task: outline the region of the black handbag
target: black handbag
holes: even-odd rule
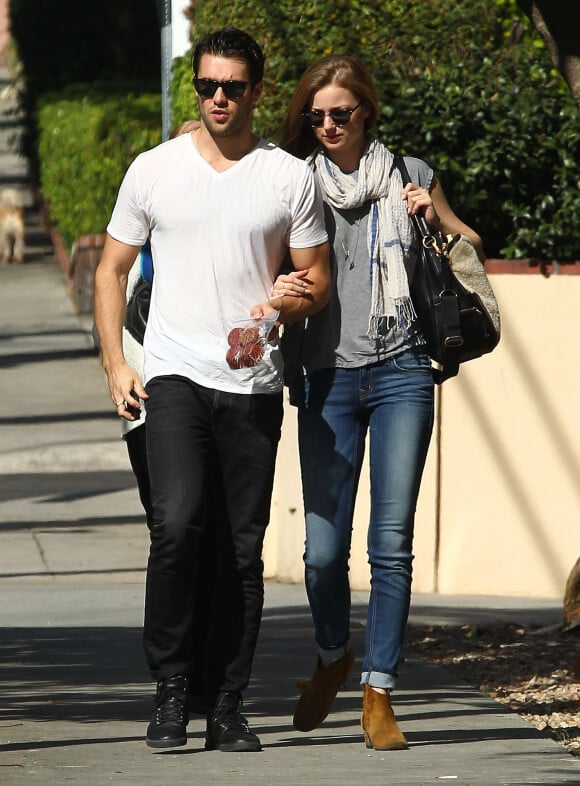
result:
[[[304,403],[305,391],[305,374],[302,363],[302,355],[306,325],[305,319],[295,323],[284,324],[279,343],[284,365],[283,377],[285,386],[289,388],[289,400],[291,405],[300,406]]]
[[[143,344],[144,336],[149,313],[152,283],[141,277],[134,289],[127,303],[124,325],[133,338],[141,344]]]
[[[437,385],[458,374],[460,364],[490,352],[497,346],[500,338],[500,321],[498,304],[483,266],[469,238],[463,235],[445,236],[430,231],[423,216],[415,213],[411,218],[421,242],[421,251],[410,287],[411,298],[420,323],[430,357],[435,362],[434,379]],[[395,163],[401,173],[404,187],[411,180],[402,156],[395,156]]]

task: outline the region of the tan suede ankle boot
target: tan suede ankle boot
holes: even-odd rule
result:
[[[293,725],[299,731],[306,732],[317,728],[327,716],[338,691],[345,681],[352,667],[354,656],[353,649],[349,649],[343,658],[323,668],[319,657],[314,673],[310,680],[301,683],[302,693],[297,703],[293,719]]]
[[[373,748],[377,750],[399,750],[408,748],[408,743],[398,726],[392,710],[389,693],[383,694],[379,693],[366,683],[363,688],[363,707],[361,719],[361,723],[367,748]]]

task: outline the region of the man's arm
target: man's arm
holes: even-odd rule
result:
[[[329,259],[329,244],[327,242],[317,246],[298,249],[290,248],[289,253],[294,268],[300,276],[301,288],[301,297],[285,297],[280,287],[274,291],[272,296],[267,303],[258,304],[252,308],[251,315],[256,319],[271,313],[276,310],[280,311],[279,322],[288,323],[296,322],[321,310],[329,302],[331,282]]]
[[[139,247],[131,246],[118,241],[107,235],[103,252],[95,276],[94,318],[99,340],[102,364],[105,371],[112,400],[119,407],[121,402],[126,402],[135,407],[139,407],[139,401],[131,394],[134,390],[139,398],[147,398],[142,381],[136,371],[127,364],[123,353],[122,342],[122,329],[126,308],[126,290],[128,273],[139,251]],[[135,419],[123,410],[118,413],[129,420]]]

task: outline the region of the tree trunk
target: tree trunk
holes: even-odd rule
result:
[[[564,624],[567,625],[580,621],[580,557],[572,569],[567,581],[565,590],[563,610],[563,616]]]
[[[572,95],[580,111],[580,39],[577,28],[577,11],[573,7],[577,3],[571,3],[567,0],[518,0],[518,5],[532,21],[535,27],[545,41],[553,61],[568,85]]]

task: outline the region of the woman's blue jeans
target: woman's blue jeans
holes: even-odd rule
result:
[[[348,571],[354,507],[367,433],[370,437],[370,471],[371,503],[368,533],[368,556],[371,569],[371,588],[367,619],[366,642],[361,681],[375,687],[391,688],[395,685],[410,603],[414,514],[433,424],[434,388],[429,358],[422,348],[412,348],[385,362],[355,369],[326,369],[314,373],[306,380],[305,401],[299,410],[299,442],[306,523],[305,578],[318,647],[328,651],[343,648],[349,638],[350,594]]]

